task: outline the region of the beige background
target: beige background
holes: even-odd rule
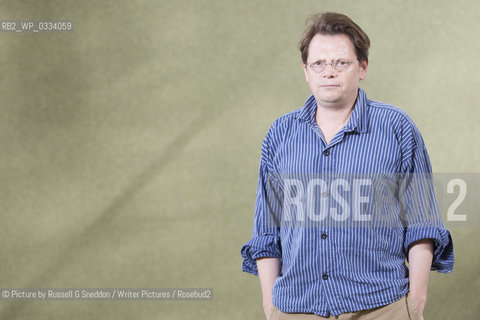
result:
[[[424,136],[435,172],[480,172],[479,162],[480,38],[479,1],[357,1],[219,1],[0,1],[0,20],[73,20],[74,33],[0,34],[0,144],[1,148],[0,179],[0,288],[95,287],[130,287],[135,288],[206,287],[215,289],[213,301],[49,301],[0,301],[0,319],[263,319],[258,278],[241,272],[240,246],[250,238],[261,141],[274,118],[301,106],[310,93],[303,77],[297,46],[307,15],[328,10],[346,13],[367,31],[372,41],[368,75],[362,84],[370,99],[388,102],[404,109],[414,119]],[[479,225],[452,227],[456,259],[454,272],[447,275],[432,273],[425,319],[476,319],[480,311],[480,291],[478,237]],[[466,208],[469,214],[478,214],[477,205]]]

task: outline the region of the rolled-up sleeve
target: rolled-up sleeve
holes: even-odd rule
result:
[[[417,241],[424,239],[432,239],[434,243],[434,248],[433,259],[431,269],[433,271],[437,271],[443,273],[448,273],[452,271],[454,262],[453,247],[453,243],[451,235],[447,229],[439,227],[417,226],[419,227],[410,226],[407,230],[404,245],[405,252],[407,252],[412,244]]]
[[[258,272],[257,265],[255,259],[266,257],[273,257],[281,259],[281,254],[279,237],[271,234],[264,234],[260,236],[255,236],[244,245],[241,250],[241,254],[243,259],[242,267],[242,271],[250,273],[258,276]]]
[[[274,176],[272,172],[270,159],[271,155],[271,133],[272,129],[270,129],[262,144],[262,148],[258,183],[256,197],[254,219],[252,237],[241,249],[241,254],[243,259],[242,270],[251,274],[258,275],[257,265],[255,259],[266,257],[282,258],[279,231],[279,218],[281,210],[281,201],[282,197],[276,184]]]
[[[402,148],[404,151],[403,172],[400,193],[402,197],[401,203],[404,210],[405,233],[404,244],[404,249],[408,258],[408,251],[414,242],[424,239],[432,239],[434,243],[434,250],[431,270],[443,273],[448,273],[452,271],[454,263],[453,241],[450,233],[444,226],[441,215],[438,209],[433,183],[433,177],[429,157],[421,136],[416,127],[413,127],[412,134],[413,138],[406,141],[412,146]]]

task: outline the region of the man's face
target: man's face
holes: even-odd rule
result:
[[[365,78],[367,71],[368,62],[361,63],[356,60],[345,70],[341,71],[336,70],[332,65],[327,65],[322,72],[317,73],[310,67],[303,64],[306,80],[319,106],[324,107],[352,107],[358,94],[359,82]],[[310,43],[307,64],[313,63],[319,61],[325,61],[328,63],[338,59],[352,60],[357,58],[355,52],[354,46],[349,37],[343,34],[337,35],[325,35],[317,34],[312,39]]]

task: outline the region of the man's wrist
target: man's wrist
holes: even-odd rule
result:
[[[272,303],[270,298],[270,300],[266,299],[264,299],[263,304],[263,309],[266,317],[268,318],[269,315],[272,307]]]
[[[264,298],[263,301],[263,307],[264,309],[270,307],[272,305],[272,301],[271,297],[269,298]]]
[[[411,291],[411,296],[413,300],[415,303],[415,305],[420,316],[423,314],[423,311],[426,304],[427,298],[426,293],[424,294],[421,293],[419,294],[415,292]]]

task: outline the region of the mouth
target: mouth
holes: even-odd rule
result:
[[[338,85],[328,84],[330,85],[322,85],[319,87],[324,88],[335,88],[340,86]]]

